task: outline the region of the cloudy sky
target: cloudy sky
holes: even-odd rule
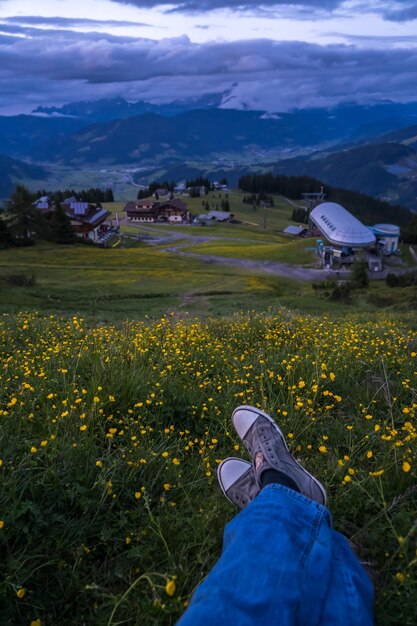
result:
[[[227,106],[283,111],[298,107],[331,106],[344,101],[371,102],[384,99],[405,102],[417,99],[417,0],[265,0],[259,3],[249,0],[71,0],[0,0],[0,114],[29,112],[38,105],[59,105],[67,102],[121,96],[131,101],[142,100],[159,103],[225,91],[231,92]]]

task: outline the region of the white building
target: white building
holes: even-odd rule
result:
[[[309,216],[310,224],[310,230],[313,225],[317,227],[329,243],[341,247],[350,247],[355,248],[373,246],[376,242],[376,238],[372,231],[342,206],[336,203],[330,202],[326,202],[319,205],[312,210]]]

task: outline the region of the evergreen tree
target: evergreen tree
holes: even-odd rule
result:
[[[72,244],[75,240],[75,236],[70,219],[61,205],[58,205],[52,215],[50,223],[51,240],[61,244]]]
[[[327,195],[326,200],[340,204],[365,223],[371,224],[377,222],[391,222],[394,213],[396,224],[407,227],[415,216],[412,211],[398,205],[394,205],[365,194],[340,188],[332,187],[326,184],[325,189]],[[246,192],[251,192],[252,194],[275,193],[297,200],[301,198],[303,193],[317,193],[324,185],[321,181],[307,176],[297,176],[275,175],[270,172],[265,174],[251,174],[243,176],[239,179],[239,188]]]
[[[15,189],[11,196],[10,200],[6,204],[6,210],[10,215],[9,227],[13,236],[21,240],[32,240],[34,234],[41,234],[43,223],[42,214],[32,205],[36,198],[36,194],[31,193],[24,185],[16,185]]]
[[[6,248],[12,245],[13,245],[13,238],[6,223],[3,219],[0,218],[0,248]]]
[[[351,279],[354,287],[363,288],[368,287],[369,283],[369,279],[366,261],[359,260],[354,262],[352,266]]]

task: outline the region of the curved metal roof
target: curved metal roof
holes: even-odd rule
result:
[[[382,224],[375,224],[372,228],[373,232],[376,234],[380,234],[390,236],[399,236],[400,232],[400,228],[398,225],[385,223],[380,223]]]
[[[330,202],[326,202],[320,204],[311,211],[310,218],[320,230],[325,238],[332,244],[340,246],[364,247],[374,244],[376,240],[375,236],[369,228],[367,227],[342,206],[336,203]]]

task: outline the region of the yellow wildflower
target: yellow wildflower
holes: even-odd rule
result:
[[[171,580],[168,580],[165,587],[165,591],[167,595],[171,597],[175,594],[176,586],[174,579],[169,579]]]

